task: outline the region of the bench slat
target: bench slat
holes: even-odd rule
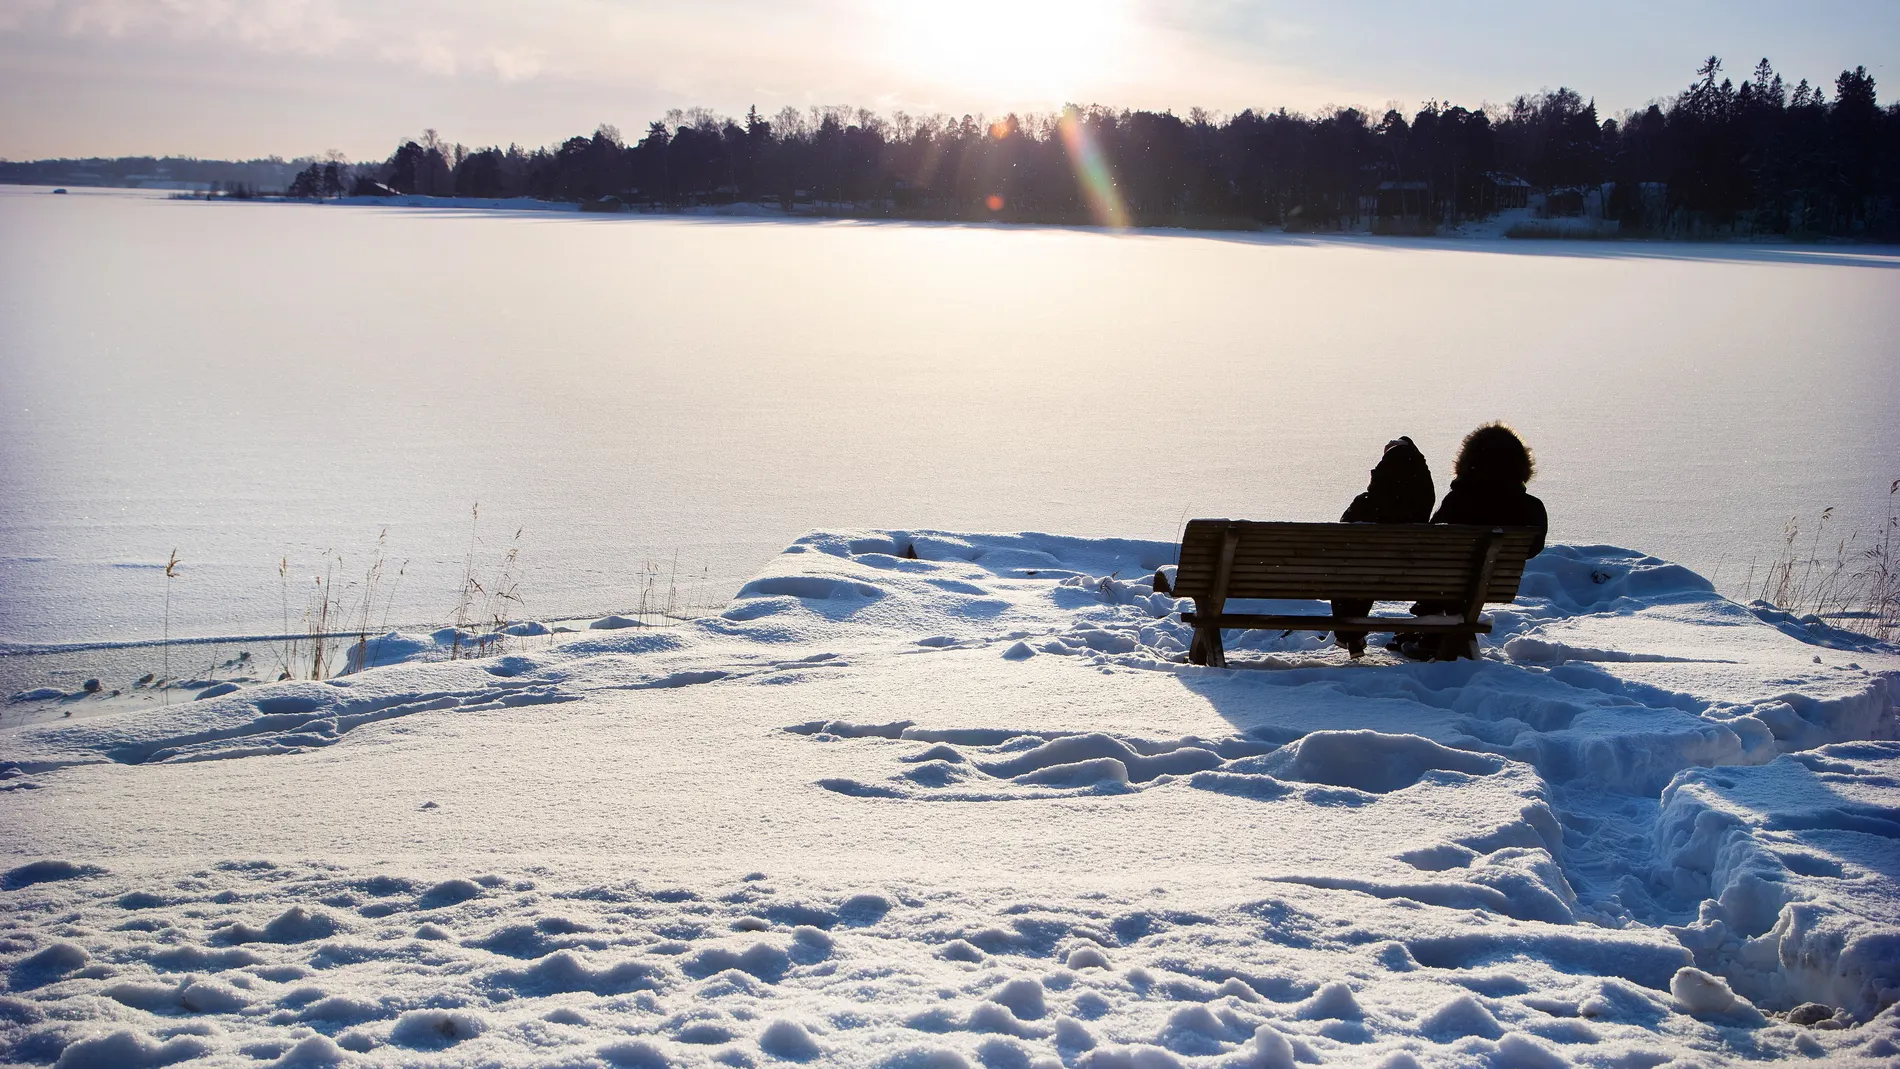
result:
[[[1449,542],[1425,543],[1403,540],[1372,542],[1336,542],[1323,545],[1295,545],[1280,543],[1248,545],[1244,540],[1237,548],[1236,560],[1277,559],[1350,558],[1365,554],[1378,556],[1397,555],[1421,559],[1454,559],[1471,551],[1483,542],[1474,538]],[[1219,547],[1191,546],[1178,555],[1177,560],[1196,563],[1214,560]],[[1534,536],[1511,538],[1507,536],[1504,545],[1528,548]]]
[[[1236,569],[1229,577],[1228,597],[1275,596],[1250,593],[1255,588],[1294,586],[1312,586],[1322,592],[1335,582],[1357,586],[1388,581],[1408,585],[1423,583],[1435,585],[1449,584],[1462,589],[1470,589],[1472,568],[1468,566],[1460,571],[1389,568],[1356,570],[1320,569]],[[1508,590],[1514,593],[1521,580],[1521,572],[1515,571],[1508,573],[1494,573],[1486,587],[1487,591]],[[1176,579],[1177,596],[1196,596],[1207,584],[1197,584],[1188,579]]]
[[[1373,544],[1388,542],[1403,542],[1424,545],[1451,545],[1478,536],[1492,529],[1484,525],[1339,523],[1313,524],[1276,524],[1247,521],[1233,521],[1242,533],[1242,547],[1274,544],[1303,545]],[[1202,527],[1203,521],[1192,521],[1184,535],[1191,546],[1209,538],[1208,532],[1225,530],[1228,524],[1218,523]],[[1506,527],[1507,532],[1523,532],[1529,529]]]
[[[1293,557],[1289,556],[1257,557],[1237,555],[1232,567],[1237,571],[1270,571],[1294,568],[1309,570],[1333,569],[1350,570],[1385,569],[1417,569],[1454,570],[1462,567],[1469,576],[1479,555],[1475,550],[1461,558],[1453,557],[1429,557],[1364,551],[1352,556],[1341,555]],[[1182,564],[1180,574],[1185,575],[1201,571],[1212,572],[1212,567],[1201,568]],[[1520,554],[1528,547],[1517,549]]]
[[[1366,525],[1337,525],[1338,526],[1396,526],[1402,529],[1379,537],[1344,531],[1332,536],[1315,536],[1305,533],[1292,537],[1249,536],[1242,530],[1243,542],[1239,548],[1244,552],[1255,552],[1284,546],[1292,551],[1307,552],[1338,546],[1373,546],[1406,545],[1428,550],[1457,548],[1469,543],[1469,537],[1462,534],[1452,537],[1425,533],[1420,529],[1429,525]]]
[[[1334,528],[1353,526],[1396,528],[1379,537],[1351,532],[1329,535],[1302,534],[1298,537],[1272,537],[1243,531],[1238,549],[1243,556],[1274,553],[1284,553],[1299,556],[1316,553],[1348,553],[1361,547],[1383,551],[1406,549],[1423,554],[1460,553],[1478,541],[1487,528],[1463,528],[1451,536],[1431,531],[1432,524],[1334,524]],[[1198,532],[1189,532],[1186,556],[1213,555],[1220,547],[1202,542]],[[1536,532],[1508,529],[1504,539],[1529,544]]]
[[[1493,528],[1487,525],[1414,523],[1400,524],[1312,522],[1246,521],[1196,519],[1189,522],[1185,531],[1185,539],[1191,542],[1208,537],[1208,532],[1221,531],[1232,525],[1240,530],[1244,541],[1281,541],[1305,539],[1332,543],[1342,538],[1357,541],[1399,540],[1449,541],[1482,535]],[[1505,527],[1507,533],[1530,529]]]
[[[1269,578],[1277,576],[1314,575],[1352,575],[1383,574],[1454,576],[1467,580],[1471,579],[1472,569],[1471,561],[1461,562],[1455,565],[1436,562],[1416,563],[1401,561],[1384,561],[1353,563],[1334,563],[1307,561],[1280,564],[1255,562],[1235,563],[1230,578],[1252,575]]]
[[[1183,622],[1193,624],[1209,624],[1230,629],[1333,630],[1340,627],[1377,633],[1488,634],[1492,629],[1491,621],[1482,620],[1473,625],[1460,621],[1429,620],[1407,617],[1348,617],[1223,613],[1215,619],[1193,613],[1182,613]]]
[[[1292,585],[1276,588],[1255,588],[1235,592],[1233,600],[1306,601],[1353,600],[1368,600],[1376,602],[1415,602],[1426,601],[1456,603],[1470,593],[1468,587],[1447,583],[1443,585],[1333,582],[1324,585],[1310,584]],[[1494,587],[1485,592],[1484,605],[1508,604],[1515,600],[1515,591]],[[1179,596],[1193,598],[1197,596],[1191,591],[1176,591]]]
[[[1257,587],[1234,593],[1233,600],[1276,601],[1302,601],[1363,600],[1395,602],[1435,602],[1458,603],[1469,593],[1468,587],[1449,583],[1434,585],[1425,584],[1357,583],[1332,582],[1323,585],[1304,584],[1273,588]],[[1508,592],[1490,591],[1486,595],[1485,604],[1504,604],[1515,600]],[[1194,597],[1190,592],[1181,596]]]
[[[1335,552],[1348,553],[1361,548],[1371,548],[1377,551],[1409,550],[1423,554],[1449,554],[1463,551],[1476,541],[1475,537],[1461,537],[1453,539],[1434,538],[1429,540],[1417,538],[1365,539],[1339,539],[1322,542],[1299,543],[1282,540],[1267,541],[1246,539],[1243,531],[1243,541],[1237,548],[1241,555],[1249,556],[1282,553],[1297,556]],[[1187,552],[1191,555],[1203,547],[1191,546]]]
[[[1429,569],[1411,569],[1400,566],[1346,569],[1308,567],[1235,569],[1230,575],[1230,584],[1309,582],[1323,583],[1329,579],[1353,582],[1377,581],[1384,579],[1443,582],[1451,582],[1465,588],[1472,585],[1471,566],[1456,570],[1435,568]],[[1247,596],[1237,592],[1238,588],[1230,585],[1230,596]],[[1500,577],[1494,574],[1487,588],[1496,586]],[[1510,578],[1522,579],[1520,572]]]

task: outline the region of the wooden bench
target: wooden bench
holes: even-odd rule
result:
[[[1527,555],[1538,538],[1536,529],[1434,524],[1304,523],[1199,519],[1189,522],[1181,543],[1173,594],[1194,599],[1195,611],[1182,613],[1182,621],[1196,627],[1191,663],[1226,667],[1221,629],[1346,630],[1466,636],[1465,643],[1445,643],[1450,657],[1475,654],[1475,636],[1491,631],[1480,612],[1486,603],[1507,603],[1515,599]],[[1348,599],[1439,603],[1451,607],[1444,616],[1398,617],[1227,613],[1224,606],[1231,599]]]

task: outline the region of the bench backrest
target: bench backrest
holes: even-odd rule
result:
[[[1238,535],[1225,598],[1433,600],[1467,604],[1495,531],[1499,548],[1481,601],[1501,604],[1515,599],[1527,555],[1537,536],[1535,529],[1437,524],[1303,523],[1198,519],[1189,522],[1180,547],[1175,593],[1181,597],[1211,598],[1227,532]]]

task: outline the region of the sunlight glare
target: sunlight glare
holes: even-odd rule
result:
[[[1077,94],[1086,82],[1112,72],[1128,23],[1124,4],[1113,0],[978,0],[952,5],[889,0],[881,5],[887,19],[892,58],[904,69],[958,94],[1058,104]]]

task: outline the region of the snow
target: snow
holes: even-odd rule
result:
[[[1678,1004],[1685,1012],[1699,1016],[1742,1015],[1752,1014],[1753,1008],[1745,999],[1738,998],[1727,983],[1721,978],[1690,967],[1684,967],[1671,978],[1670,989]]]
[[[1555,545],[1535,560],[1476,663],[1414,664],[1375,651],[1358,664],[1317,634],[1231,633],[1232,670],[1188,667],[1177,601],[1152,589],[1175,549],[1169,542],[918,531],[813,532],[772,559],[721,615],[665,628],[525,629],[496,657],[443,661],[438,635],[396,632],[374,647],[393,662],[323,681],[249,685],[205,700],[19,726],[6,732],[0,810],[0,1062],[71,1065],[274,1065],[1417,1066],[1710,1066],[1799,1057],[1884,1065],[1900,1052],[1899,755],[1893,706],[1900,652],[1864,642],[1845,649],[1725,597],[1688,568],[1612,546]]]

